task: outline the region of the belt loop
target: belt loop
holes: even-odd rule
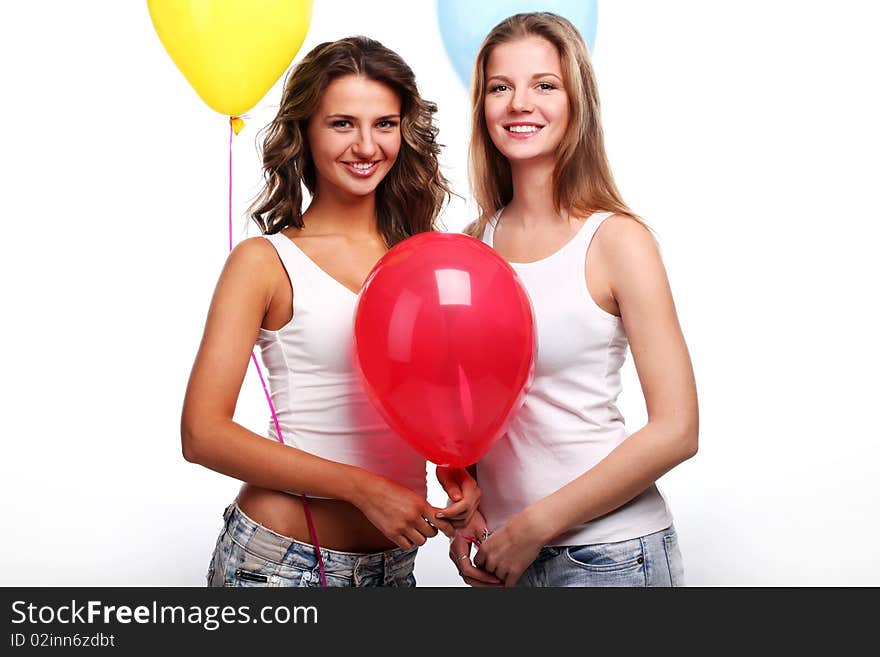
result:
[[[359,556],[354,559],[354,563],[352,565],[351,580],[354,587],[359,587],[361,580],[361,575],[362,557]]]
[[[382,553],[383,559],[382,567],[383,571],[383,584],[386,586],[391,586],[394,582],[394,574],[392,566],[393,552],[389,550]]]

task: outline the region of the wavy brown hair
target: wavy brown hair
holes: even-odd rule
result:
[[[484,103],[486,94],[486,66],[492,51],[497,45],[534,36],[542,38],[554,46],[559,54],[570,113],[567,129],[558,148],[558,156],[553,175],[554,203],[557,211],[564,210],[574,215],[587,216],[597,211],[609,211],[630,217],[648,227],[623,201],[614,181],[605,150],[597,86],[587,48],[581,35],[567,19],[548,12],[514,14],[496,25],[485,38],[476,57],[471,88],[472,114],[472,134],[469,149],[469,165],[472,190],[480,212],[479,218],[464,230],[470,235],[480,238],[489,219],[512,200],[513,188],[510,164],[492,142],[486,126]]]
[[[389,248],[407,237],[435,229],[435,221],[450,192],[447,181],[440,171],[438,156],[441,145],[436,142],[438,131],[432,118],[438,107],[420,97],[413,72],[400,56],[377,41],[361,36],[321,44],[312,49],[286,77],[279,111],[261,133],[264,137],[262,149],[265,185],[248,210],[264,234],[276,233],[287,227],[303,228],[303,184],[313,196],[316,189],[316,172],[306,137],[309,119],[317,109],[323,92],[333,80],[348,75],[363,76],[387,86],[401,97],[401,146],[396,162],[376,190],[376,205],[378,228]]]

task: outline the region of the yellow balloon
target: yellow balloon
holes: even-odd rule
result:
[[[162,43],[176,65],[204,102],[214,110],[228,116],[239,116],[257,104],[287,68],[300,48],[310,25],[313,0],[146,0],[154,27]]]

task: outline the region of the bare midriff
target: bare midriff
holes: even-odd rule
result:
[[[385,551],[397,547],[375,527],[357,507],[343,500],[307,498],[319,545],[325,548],[349,552],[366,553]],[[245,483],[238,494],[237,502],[242,512],[256,522],[278,534],[313,545],[306,516],[302,497]]]

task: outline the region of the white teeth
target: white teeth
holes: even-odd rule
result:
[[[525,125],[514,125],[507,128],[510,132],[519,133],[532,133],[537,132],[539,128],[537,126]]]
[[[350,165],[357,169],[362,170],[367,170],[371,168],[375,164],[372,162],[368,162],[370,163],[353,163]]]

